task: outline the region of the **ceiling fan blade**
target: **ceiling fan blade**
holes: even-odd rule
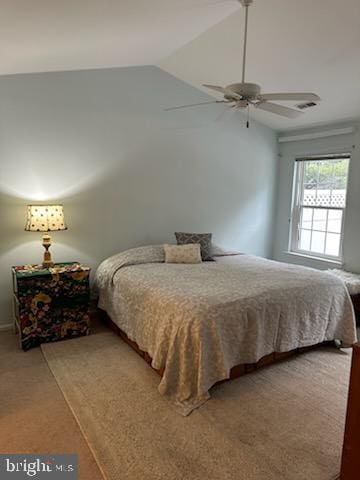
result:
[[[313,93],[271,93],[269,94],[262,94],[260,95],[261,99],[267,100],[290,101],[309,101],[316,102],[321,100],[319,96]]]
[[[204,102],[192,104],[185,105],[173,107],[167,108],[163,110],[165,111],[169,111],[186,108],[198,106],[211,104],[222,103],[228,103],[228,102],[224,100],[225,101],[214,101]]]
[[[254,104],[255,108],[256,108],[276,114],[289,118],[296,118],[302,115],[304,112],[272,103],[268,102],[258,102],[260,103]]]
[[[226,89],[224,87],[213,85],[203,84],[203,86],[207,88],[221,93],[226,94]]]

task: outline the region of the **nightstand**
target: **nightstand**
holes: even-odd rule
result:
[[[32,265],[16,266],[12,268],[14,296],[14,314],[15,328],[19,333],[20,346],[24,351],[43,343],[88,334],[90,326],[90,293],[89,280],[90,268],[76,263],[60,263],[46,269],[41,265]]]

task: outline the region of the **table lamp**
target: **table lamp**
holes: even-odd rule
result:
[[[64,218],[63,205],[28,205],[27,210],[27,220],[25,228],[26,231],[41,232],[45,232],[65,230],[67,229]],[[47,268],[54,265],[51,258],[51,254],[49,251],[51,244],[51,238],[48,233],[44,233],[42,240],[42,244],[45,249],[43,262],[42,264],[44,268]]]

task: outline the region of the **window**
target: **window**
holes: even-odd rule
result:
[[[341,260],[342,256],[343,230],[346,200],[348,173],[350,155],[346,154],[296,159],[295,183],[291,228],[290,250],[297,253],[335,260]]]

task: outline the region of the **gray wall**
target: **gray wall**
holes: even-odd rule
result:
[[[209,100],[208,96],[155,67],[134,67],[117,69],[6,76],[0,78],[0,325],[11,322],[11,265],[40,262],[42,254],[40,235],[24,231],[26,204],[32,202],[63,202],[69,231],[54,234],[53,257],[55,261],[79,260],[90,264],[94,269],[102,259],[124,249],[144,244],[172,242],[174,230],[211,231],[217,244],[264,256],[271,255],[273,202],[277,160],[276,136],[270,129],[254,123],[250,129],[244,128],[244,118],[239,114],[225,116],[222,121],[215,121],[224,108],[220,105],[204,106],[194,109],[163,112],[164,107]]]
[[[273,255],[274,259],[291,263],[295,263],[321,269],[336,268],[340,267],[328,262],[309,259],[287,253],[288,248],[292,195],[294,172],[294,162],[297,157],[320,154],[346,152],[351,152],[348,190],[343,249],[344,261],[344,268],[356,272],[360,272],[360,252],[359,248],[360,230],[360,133],[359,126],[352,122],[351,126],[355,126],[355,133],[346,135],[342,135],[307,141],[299,141],[280,144],[280,156],[278,168],[278,196],[277,200]],[[348,125],[333,125],[329,127],[314,129],[310,132],[340,128]],[[297,133],[308,133],[304,129],[299,132],[291,132],[291,136]]]

